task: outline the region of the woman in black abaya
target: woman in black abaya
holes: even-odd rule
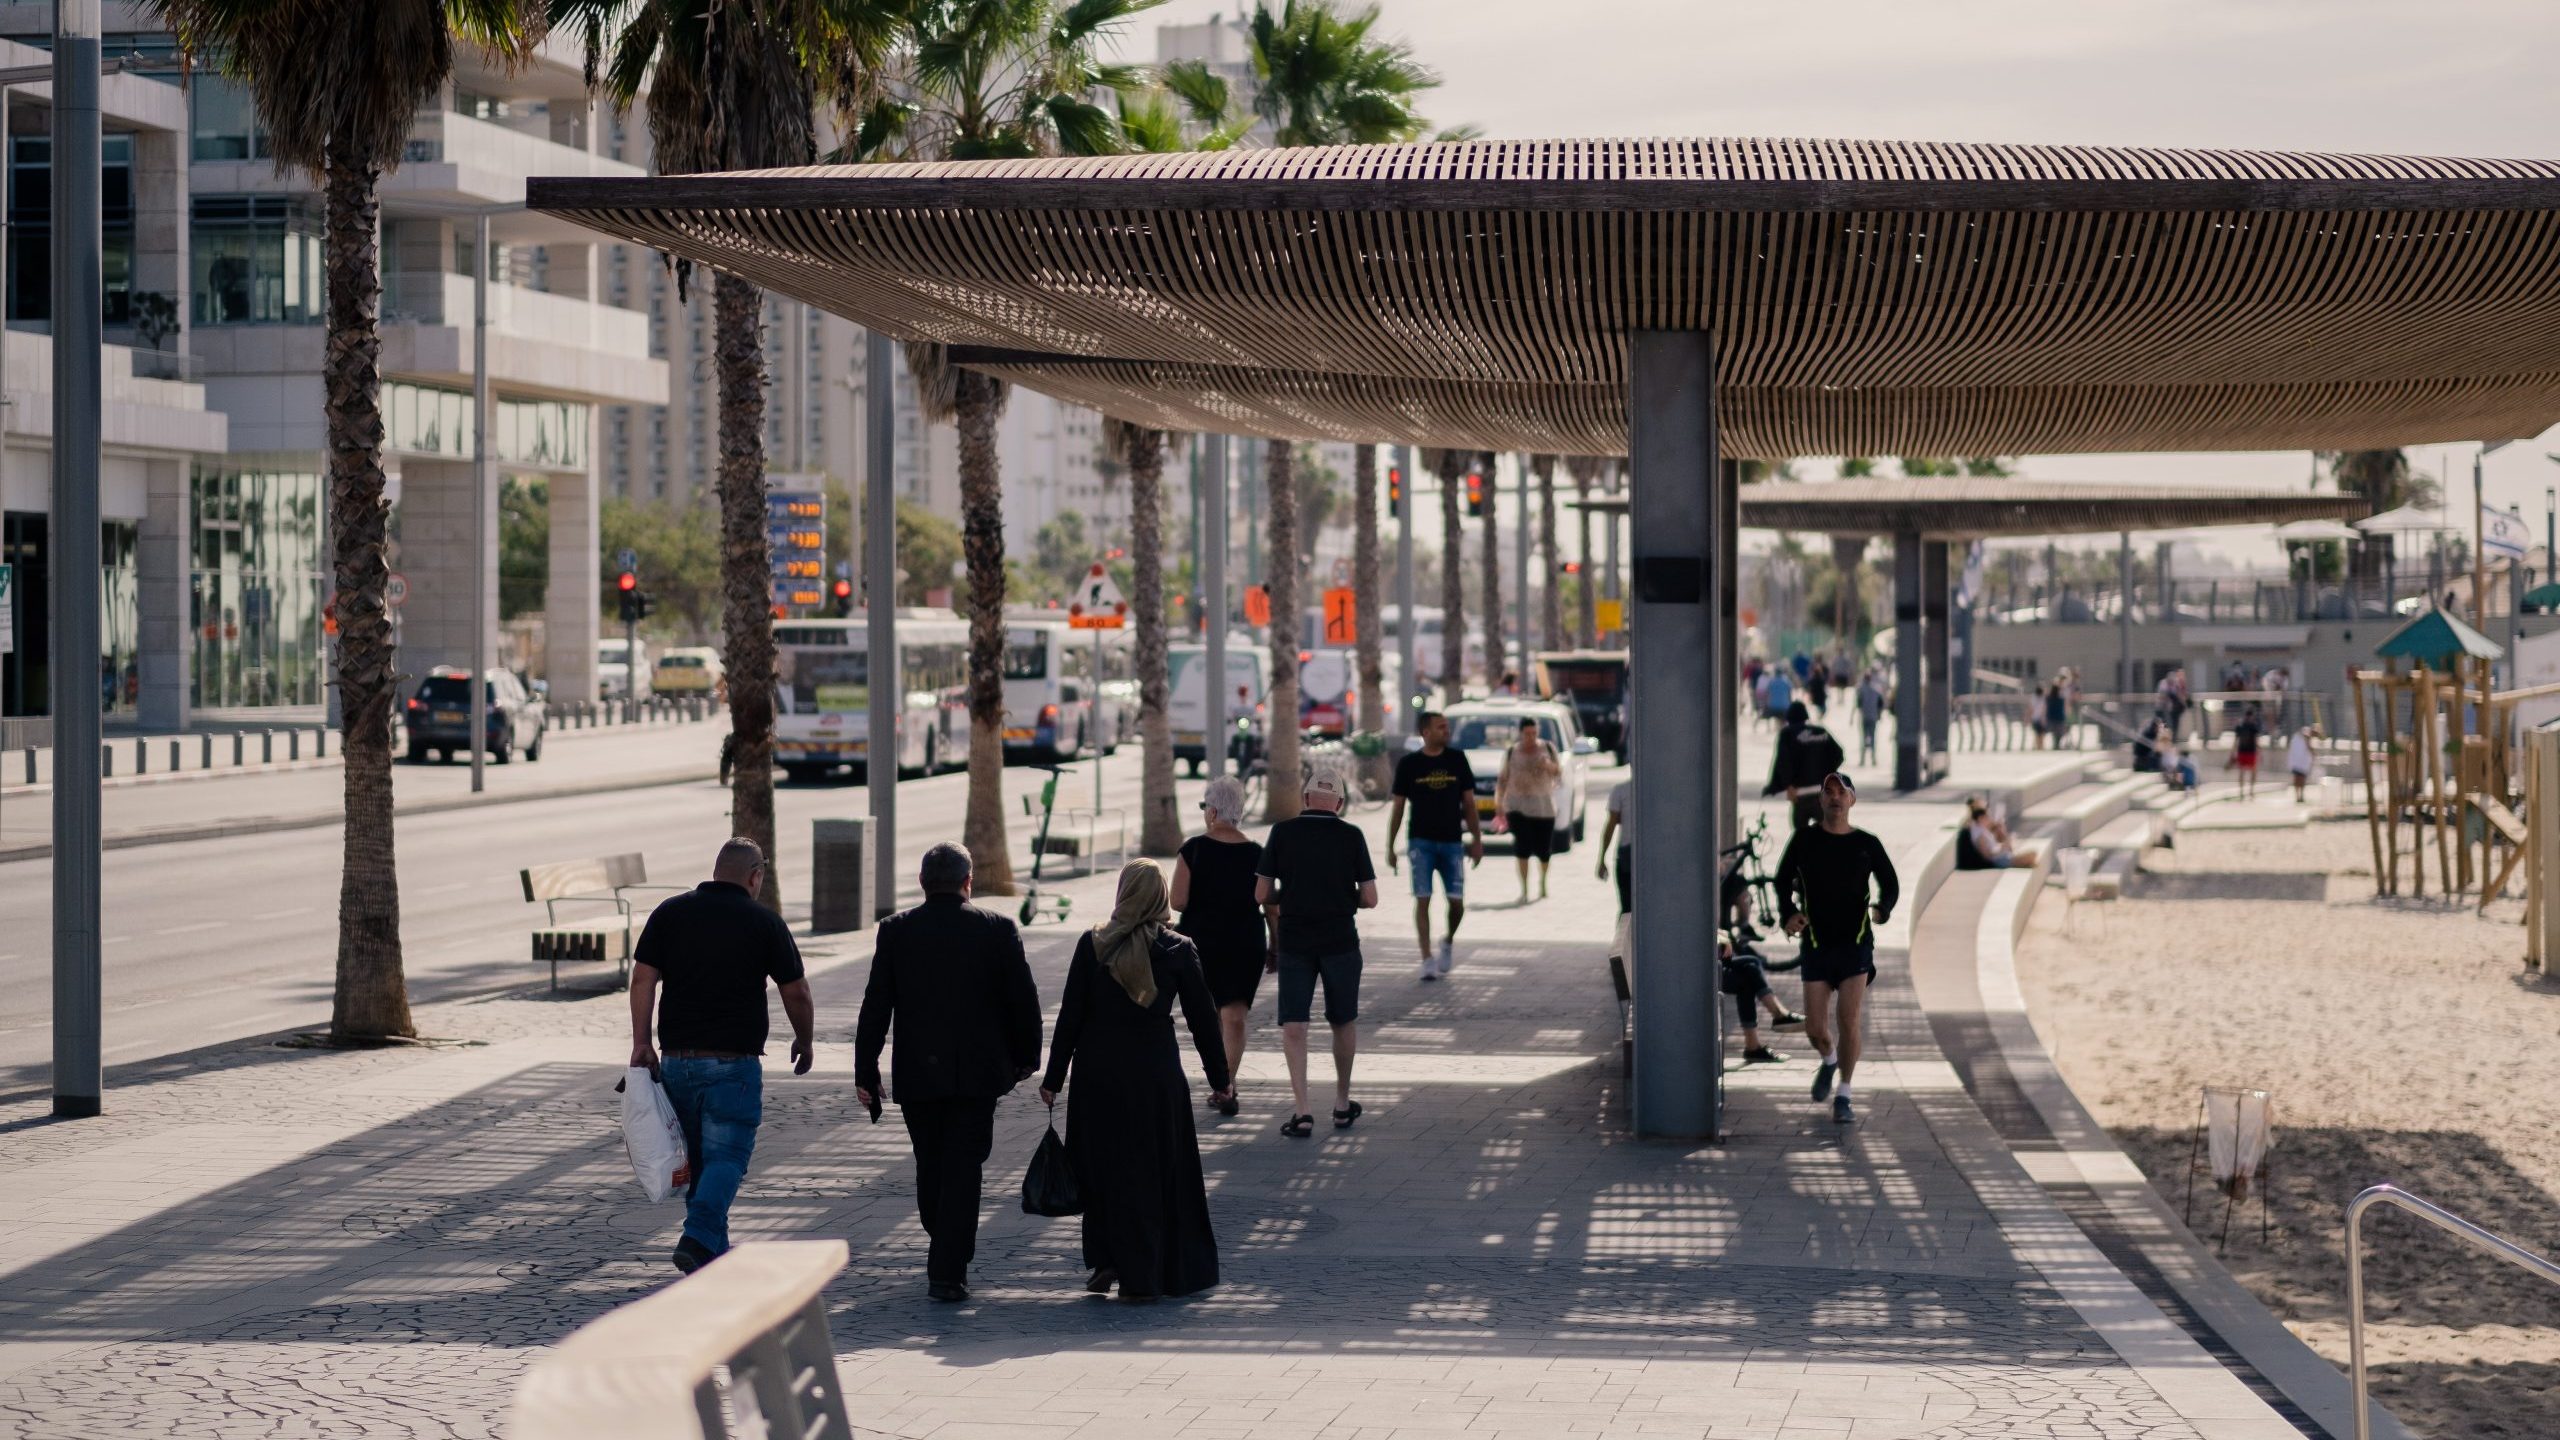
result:
[[[1062,1088],[1073,1095],[1065,1139],[1083,1197],[1083,1259],[1094,1271],[1087,1290],[1102,1294],[1117,1284],[1122,1301],[1140,1302],[1192,1293],[1218,1284],[1218,1264],[1188,1091],[1171,1017],[1177,999],[1216,1100],[1232,1092],[1216,1008],[1191,941],[1167,928],[1171,917],[1164,873],[1150,860],[1124,867],[1111,920],[1081,938],[1070,967],[1040,1098],[1054,1106]]]

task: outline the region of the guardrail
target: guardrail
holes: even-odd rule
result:
[[[2377,1204],[2391,1204],[2488,1254],[2507,1261],[2556,1284],[2560,1284],[2560,1264],[2390,1184],[2379,1184],[2360,1192],[2346,1209],[2346,1234],[2352,1393],[2354,1406],[2354,1440],[2370,1440],[2370,1411],[2364,1337],[2361,1225],[2363,1215]]]
[[[517,1388],[508,1433],[516,1440],[719,1440],[730,1435],[844,1440],[852,1434],[839,1385],[820,1292],[849,1261],[846,1242],[835,1239],[743,1244],[677,1283],[583,1325],[536,1363]],[[723,1367],[729,1374],[724,1386],[714,1373]]]

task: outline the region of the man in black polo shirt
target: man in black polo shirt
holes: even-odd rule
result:
[[[785,921],[755,899],[764,880],[765,858],[753,840],[733,837],[719,850],[712,879],[657,906],[638,941],[629,984],[633,1039],[630,1065],[660,1072],[684,1135],[688,1153],[687,1217],[672,1263],[687,1274],[729,1249],[728,1214],[750,1160],[761,1117],[762,1055],[769,1032],[765,982],[775,982],[794,1032],[790,1050],[795,1074],[806,1074],[811,1065],[814,1006],[800,956]],[[663,1055],[652,1043],[652,1013]]]
[[[1278,934],[1273,968],[1279,976],[1278,1014],[1295,1107],[1282,1132],[1298,1139],[1311,1134],[1313,1121],[1307,1090],[1307,1033],[1316,985],[1322,983],[1336,1072],[1334,1128],[1347,1128],[1363,1111],[1350,1096],[1362,962],[1355,912],[1378,905],[1378,889],[1365,835],[1340,817],[1341,793],[1332,777],[1318,776],[1303,791],[1304,812],[1271,828],[1259,865],[1255,899],[1265,907],[1278,903]]]
[[[1476,801],[1476,780],[1465,752],[1449,746],[1450,723],[1441,712],[1425,712],[1418,718],[1422,747],[1400,758],[1393,779],[1393,797],[1385,844],[1389,873],[1397,870],[1397,838],[1408,804],[1412,809],[1409,849],[1416,925],[1422,952],[1420,980],[1431,981],[1447,975],[1454,962],[1454,937],[1464,913],[1465,865],[1483,860],[1483,836]],[[1428,908],[1435,874],[1446,898],[1446,923],[1443,941],[1434,949]]]

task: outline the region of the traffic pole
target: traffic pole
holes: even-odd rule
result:
[[[100,448],[102,441],[101,120],[99,111],[101,7],[98,0],[56,0],[52,64],[51,171],[54,234],[51,262],[53,417],[50,590],[55,664],[53,838],[53,1114],[65,1118],[95,1117],[102,1109],[101,798],[101,692],[95,669],[101,650]]]

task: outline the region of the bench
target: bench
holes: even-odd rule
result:
[[[635,910],[630,897],[636,892],[678,892],[688,887],[648,884],[643,855],[630,853],[532,866],[519,871],[525,900],[546,906],[546,923],[531,933],[531,959],[550,965],[552,990],[557,990],[558,965],[563,962],[610,962],[616,964],[622,983],[627,984],[634,939]],[[562,906],[611,906],[613,914],[563,923],[558,910]]]

